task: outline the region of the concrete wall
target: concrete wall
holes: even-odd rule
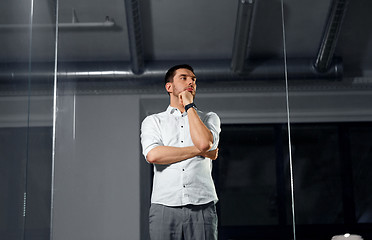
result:
[[[63,96],[58,98],[58,112],[57,119],[55,169],[53,221],[53,240],[63,240],[124,239],[139,239],[140,231],[140,216],[139,161],[140,157],[139,144],[139,102],[137,96],[97,96],[91,95],[89,96]]]

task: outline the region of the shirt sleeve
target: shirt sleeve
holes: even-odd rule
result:
[[[141,125],[141,138],[142,152],[147,162],[147,155],[149,151],[158,146],[163,146],[163,143],[161,139],[161,135],[159,127],[159,125],[156,120],[153,116],[147,116],[143,121]]]
[[[205,120],[203,121],[206,126],[211,132],[213,136],[213,144],[210,150],[211,151],[217,149],[219,142],[219,135],[221,131],[221,126],[220,119],[217,114],[213,112],[206,113]]]

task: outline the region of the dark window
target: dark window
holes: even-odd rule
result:
[[[359,234],[368,240],[372,235],[372,193],[370,185],[372,181],[372,123],[309,123],[305,124],[291,124],[291,130],[295,208],[296,230],[298,239],[330,239],[334,235],[350,232]],[[246,125],[222,125],[219,159],[214,164],[214,176],[219,197],[218,209],[220,230],[220,239],[292,239],[292,225],[290,179],[287,129],[286,124],[274,124]]]

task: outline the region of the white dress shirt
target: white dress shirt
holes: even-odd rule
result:
[[[217,202],[218,200],[213,180],[211,175],[212,167],[212,160],[201,156],[198,156],[168,165],[162,165],[154,164],[154,171],[153,188],[151,202],[168,206],[181,206],[189,204],[199,205],[208,203],[212,201]],[[149,151],[158,146],[188,147],[194,145],[191,138],[188,119],[187,112],[182,113],[177,109],[169,106],[166,111],[148,116],[143,120],[141,128],[141,140],[143,155],[146,157]],[[211,132],[213,136],[213,145],[211,151],[217,148],[219,140],[219,134],[221,130],[219,117],[214,112],[204,113],[197,110],[198,115],[202,121]]]

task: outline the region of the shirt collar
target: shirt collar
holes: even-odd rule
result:
[[[169,105],[166,111],[167,113],[172,114],[176,111],[178,111],[178,109],[173,107]]]
[[[179,115],[185,115],[188,113],[184,112],[183,114],[176,108],[169,105],[166,111],[168,113],[172,115],[174,114]]]

